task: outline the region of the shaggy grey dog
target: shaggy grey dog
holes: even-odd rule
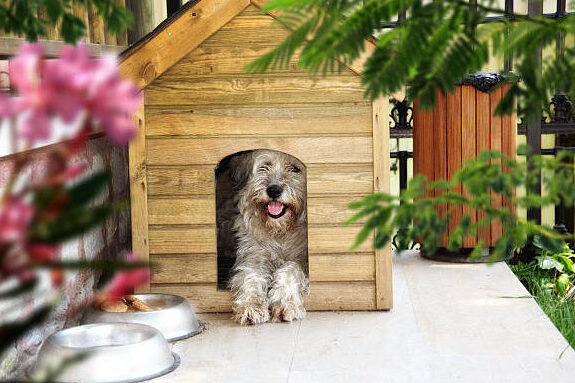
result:
[[[234,221],[234,228],[237,244],[237,258],[233,267],[230,283],[234,299],[233,306],[234,320],[243,325],[264,323],[270,319],[270,310],[272,321],[288,321],[305,318],[304,297],[309,291],[309,281],[307,275],[306,170],[304,165],[297,159],[284,153],[270,150],[254,150],[238,158],[232,168],[232,179],[244,185],[237,194],[237,207],[238,213]]]

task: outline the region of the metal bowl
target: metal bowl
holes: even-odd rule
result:
[[[161,333],[153,327],[139,324],[123,323],[103,323],[84,325],[59,331],[48,337],[41,348],[35,366],[30,373],[31,377],[39,378],[48,371],[65,367],[56,378],[58,382],[108,383],[113,382],[137,382],[154,378],[165,374],[175,369],[179,363],[179,357],[171,352],[170,346]]]
[[[94,307],[88,308],[83,318],[82,323],[107,323],[112,322],[135,323],[145,324],[154,327],[160,331],[169,342],[173,342],[179,340],[198,334],[202,330],[202,326],[195,313],[190,303],[184,298],[180,296],[165,294],[137,294],[132,295],[148,305],[154,311],[130,312],[106,312]]]

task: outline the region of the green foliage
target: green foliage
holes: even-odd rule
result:
[[[452,91],[457,83],[467,74],[477,72],[489,61],[489,57],[513,58],[517,75],[507,75],[513,85],[498,107],[496,113],[511,113],[518,98],[522,116],[539,118],[539,110],[547,107],[548,101],[558,88],[575,97],[575,82],[572,75],[575,71],[575,47],[566,47],[564,56],[543,61],[541,72],[536,58],[539,47],[554,47],[556,37],[561,33],[569,42],[575,34],[575,14],[556,19],[513,14],[512,21],[506,20],[477,26],[488,15],[505,15],[505,11],[494,7],[493,1],[436,0],[424,3],[418,0],[309,0],[274,0],[267,4],[263,11],[272,10],[281,15],[279,20],[294,31],[279,46],[247,66],[249,72],[264,72],[272,68],[286,67],[293,56],[299,53],[299,66],[314,73],[324,73],[340,68],[339,63],[348,64],[363,55],[367,55],[362,75],[367,97],[373,99],[391,94],[407,86],[407,97],[412,100],[419,99],[423,107],[431,107],[435,101],[437,88],[444,94]],[[393,29],[383,29],[381,25],[395,22],[398,12],[406,10],[407,18]],[[372,52],[366,53],[365,40],[377,36],[376,47]]]
[[[573,286],[573,282],[575,279],[575,269],[573,259],[575,255],[572,249],[564,242],[550,244],[547,238],[540,236],[536,236],[533,241],[538,253],[536,263],[539,268],[543,270],[550,270],[552,273],[552,279],[544,285],[563,298]]]
[[[0,0],[0,30],[5,33],[10,33],[24,36],[30,41],[36,41],[40,38],[48,37],[47,29],[57,25],[62,36],[67,43],[76,43],[86,36],[87,30],[83,20],[73,13],[72,5],[80,5],[89,11],[94,7],[99,17],[105,20],[107,29],[114,34],[120,34],[133,24],[133,16],[129,10],[117,4],[115,0]],[[46,17],[38,17],[40,10]]]
[[[498,198],[506,198],[515,209],[547,206],[562,202],[572,204],[575,197],[575,180],[573,167],[564,162],[567,157],[575,158],[573,153],[562,153],[556,158],[546,159],[540,156],[534,156],[525,161],[512,160],[495,151],[487,151],[479,154],[477,159],[470,160],[449,180],[428,183],[424,176],[418,175],[411,179],[406,190],[397,197],[380,193],[370,195],[349,206],[358,211],[347,223],[357,222],[360,218],[367,219],[353,246],[357,247],[366,240],[372,231],[376,234],[374,246],[380,248],[386,245],[395,234],[399,251],[408,249],[410,243],[419,242],[426,253],[433,254],[446,233],[452,218],[449,212],[441,216],[438,208],[442,206],[467,206],[472,211],[484,212],[485,218],[475,221],[467,214],[463,215],[448,237],[448,250],[454,251],[461,248],[465,238],[476,236],[481,229],[496,221],[501,223],[504,235],[496,242],[490,256],[492,260],[505,259],[534,239],[534,243],[541,249],[555,254],[564,250],[563,237],[550,228],[520,219],[509,206],[501,207],[493,203]],[[532,185],[536,173],[542,169],[554,172],[555,176],[543,177],[543,188],[548,191],[544,197],[528,193],[523,196],[514,196],[515,189]],[[479,256],[484,243],[479,242],[473,252],[472,257]],[[523,146],[519,152],[526,152]]]
[[[516,265],[510,265],[510,268],[525,286],[542,309],[548,316],[552,322],[564,336],[571,346],[575,348],[575,326],[572,324],[575,323],[575,305],[572,299],[565,299],[555,293],[553,288],[549,288],[553,283],[554,274],[552,270],[541,269],[535,261],[528,263],[520,263]]]

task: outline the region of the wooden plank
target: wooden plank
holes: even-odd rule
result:
[[[464,162],[475,157],[476,149],[476,115],[475,88],[471,86],[462,86],[462,107],[461,114],[462,118],[461,122],[462,126],[461,130],[462,134],[462,162]],[[463,207],[462,213],[470,216],[472,224],[476,223],[477,217],[477,212],[469,207]],[[464,248],[474,248],[477,242],[477,236],[465,238],[463,244]],[[468,198],[470,196],[466,193],[465,193]]]
[[[502,96],[502,88],[496,88],[489,94],[490,102],[490,114],[491,118],[490,131],[490,138],[491,150],[500,151],[502,150],[502,118],[493,114],[497,105],[500,101]],[[491,225],[491,240],[493,245],[501,237],[502,231],[502,226],[500,220],[494,220]],[[492,206],[499,208],[502,208],[502,199],[501,195],[493,192],[491,192],[492,202]],[[500,160],[493,163],[500,164]]]
[[[147,136],[221,136],[240,135],[244,136],[255,135],[324,135],[339,134],[344,135],[357,134],[372,134],[371,117],[371,103],[367,102],[360,103],[328,104],[324,103],[316,104],[287,104],[270,106],[264,105],[258,107],[241,105],[233,107],[225,105],[211,106],[199,105],[187,107],[146,107],[146,118],[149,127],[147,131]]]
[[[249,5],[249,0],[213,0],[187,4],[177,18],[162,25],[155,32],[142,40],[122,56],[122,62],[120,66],[120,71],[123,77],[131,79],[140,87],[145,87],[192,50],[204,41]]]
[[[216,240],[216,231],[214,226],[199,227],[187,226],[151,226],[149,229],[149,250],[150,254],[178,254],[201,253],[217,253]],[[321,227],[308,227],[308,251],[311,253],[349,253],[356,236],[360,229],[359,226],[325,226]],[[371,251],[372,244],[369,240],[352,252],[359,253],[363,253]]]
[[[188,299],[197,313],[231,312],[232,296],[230,290],[218,290],[216,284],[179,284],[153,284],[151,288],[151,292],[155,293],[174,294],[182,296]]]
[[[239,46],[237,45],[251,46],[258,45],[271,47],[276,46],[289,35],[289,30],[283,25],[277,22],[274,18],[269,15],[250,11],[250,9],[256,10],[257,8],[250,6],[243,11],[220,29],[202,44],[210,47],[215,46],[222,47]]]
[[[132,234],[132,250],[142,261],[149,261],[148,216],[146,166],[146,151],[145,132],[146,126],[144,116],[144,105],[143,102],[135,117],[138,127],[137,135],[134,140],[130,143],[129,150],[130,199]],[[143,286],[141,291],[149,291],[149,285]]]
[[[155,266],[153,276],[153,283],[215,283],[217,279],[217,254],[188,254],[166,255],[153,255],[152,261]],[[358,254],[334,254],[322,255],[310,254],[309,259],[310,280],[313,282],[340,281],[375,281],[375,258],[373,253],[360,253]]]
[[[199,198],[188,198],[148,199],[148,212],[150,225],[215,225],[215,202],[213,198],[209,197],[201,197]]]
[[[515,107],[513,113],[510,115],[505,115],[502,120],[502,151],[505,155],[511,159],[516,159],[516,146],[517,128]],[[508,198],[503,198],[503,206],[514,212],[515,210],[511,200]],[[505,94],[512,85],[505,85],[502,90],[502,94]],[[513,195],[515,195],[515,190],[513,190]]]
[[[117,45],[121,45],[124,46],[128,45],[128,34],[126,30],[125,30],[117,36]],[[126,0],[117,0],[117,4],[123,7],[126,7]]]
[[[245,137],[231,138],[200,138],[192,139],[184,138],[180,139],[162,138],[155,139],[147,138],[147,157],[149,165],[215,165],[226,156],[240,151],[264,148],[274,150],[282,151],[298,158],[305,164],[320,163],[369,163],[373,161],[372,154],[372,137],[267,137],[257,138]]]
[[[376,276],[375,263],[375,257],[373,253],[362,253],[358,254],[323,254],[319,255],[313,254],[309,254],[309,276],[311,282],[327,282],[350,281],[375,281]]]
[[[433,144],[435,148],[434,155],[434,163],[436,167],[434,171],[434,176],[436,180],[444,180],[448,178],[447,151],[447,119],[446,115],[447,101],[446,96],[443,95],[440,90],[437,90],[436,95],[436,105],[434,111],[434,115],[433,128],[435,132]],[[438,216],[444,217],[447,213],[447,204],[442,204],[437,207]],[[447,234],[442,236],[441,246],[447,246]],[[436,196],[440,196],[440,192],[436,192]]]
[[[388,120],[389,112],[389,100],[382,98],[373,101],[373,109],[372,113],[373,123],[373,155],[374,177],[374,192],[389,193],[390,187],[389,124]],[[375,250],[375,271],[376,283],[375,300],[377,309],[384,310],[390,310],[393,305],[391,249],[391,243],[383,248]]]
[[[22,38],[8,37],[0,37],[0,56],[3,57],[13,56],[18,52],[22,44],[26,42],[26,40]],[[117,54],[123,51],[127,47],[92,44],[84,44],[90,51],[93,56],[100,56],[106,54]],[[62,41],[41,40],[37,41],[42,45],[45,50],[47,58],[57,57],[61,53],[61,49],[66,44]]]
[[[213,253],[211,254],[189,254],[167,255],[153,255],[151,259],[154,266],[152,284],[163,283],[217,283],[217,255]]]
[[[355,310],[376,310],[375,293],[375,284],[371,282],[317,282],[311,284],[311,291],[306,300],[306,306],[309,311]],[[216,284],[195,285],[191,284],[154,284],[151,292],[183,295],[188,299],[198,313],[213,312],[231,312],[231,292],[227,290],[217,290]]]
[[[282,39],[267,35],[264,31],[258,31],[258,36],[266,38],[266,43],[259,42],[250,44],[246,43],[244,34],[238,33],[231,35],[235,37],[234,42],[227,41],[223,41],[218,44],[213,43],[221,33],[221,29],[209,39],[191,52],[179,62],[167,71],[161,76],[166,78],[173,77],[181,78],[188,76],[193,76],[227,74],[246,74],[245,67],[256,59],[265,54],[275,47]],[[298,56],[294,55],[287,66],[283,66],[280,68],[271,68],[267,73],[307,73],[297,67]]]
[[[448,153],[447,157],[448,171],[448,177],[450,180],[460,168],[462,164],[461,121],[461,88],[457,86],[453,93],[447,95],[447,143]],[[449,233],[451,234],[459,222],[462,214],[462,206],[450,205],[448,208],[450,217],[449,228]],[[454,191],[462,192],[461,184]]]
[[[307,183],[308,197],[319,195],[338,195],[342,194],[359,195],[373,192],[373,166],[369,164],[340,164],[334,165],[312,164],[307,166]],[[176,166],[164,167],[148,166],[148,192],[150,196],[199,196],[214,195],[215,191],[214,176],[214,165],[199,165],[197,166]]]
[[[255,75],[232,75],[209,77],[205,76],[180,78],[167,78],[161,77],[147,88],[149,97],[147,101],[148,105],[237,105],[303,103],[324,103],[328,102],[337,103],[364,102],[364,90],[359,77],[355,76],[295,76],[285,77],[272,74]]]
[[[90,36],[90,42],[94,44],[105,44],[105,33],[104,28],[105,28],[103,20],[99,16],[97,11],[95,7],[91,5],[91,9],[89,14],[90,26],[89,30]]]
[[[476,117],[476,136],[477,154],[490,149],[490,124],[491,120],[489,111],[490,109],[490,105],[489,94],[482,92],[476,92],[476,110],[477,108]],[[490,247],[492,246],[490,226],[484,226],[479,230],[478,239],[483,241],[485,247]],[[485,219],[486,215],[484,212],[478,212],[477,217],[478,221]]]
[[[148,212],[150,225],[215,225],[215,200],[211,197],[197,197],[193,198],[148,198]],[[334,196],[309,197],[307,200],[307,209],[308,221],[310,225],[331,224],[341,224],[353,215],[353,211],[348,209],[349,204],[361,198],[358,196],[339,196]]]

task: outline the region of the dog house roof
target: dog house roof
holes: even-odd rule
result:
[[[262,8],[268,0],[193,0],[182,6],[180,10],[160,24],[151,32],[120,54],[120,72],[124,78],[130,79],[143,89],[164,73],[168,69],[178,62],[246,8],[251,5]],[[348,65],[349,69],[358,75],[362,72],[363,62],[371,53],[375,47],[375,40],[368,39],[365,43],[365,55]],[[272,17],[278,19],[274,13],[267,13]]]

